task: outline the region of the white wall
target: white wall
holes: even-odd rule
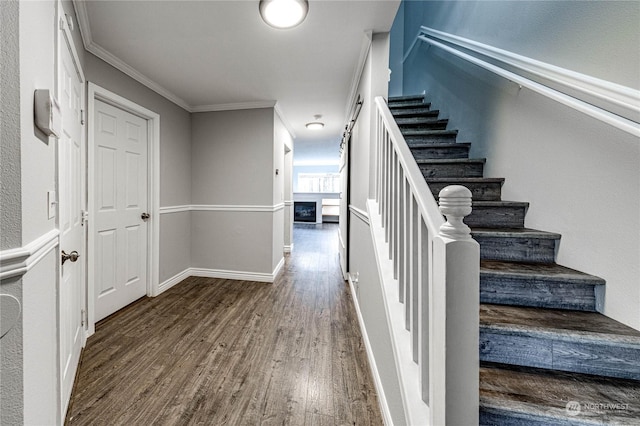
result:
[[[56,227],[56,219],[48,219],[47,191],[56,190],[56,139],[47,137],[35,127],[33,116],[33,94],[35,89],[48,89],[55,93],[55,54],[54,43],[56,32],[56,3],[52,1],[36,1],[32,2],[20,2],[20,83],[22,224],[22,244],[26,245]],[[37,390],[39,398],[34,399],[29,395],[24,397],[24,422],[45,424],[57,418],[58,409],[57,370],[56,296],[58,272],[56,259],[59,253],[57,249],[52,251],[22,278],[23,290],[23,367],[24,393]],[[40,376],[39,371],[46,375]]]
[[[21,205],[20,140],[20,80],[19,57],[19,5],[17,1],[2,1],[0,5],[0,64],[0,122],[0,251],[22,246],[21,224],[22,216]],[[22,396],[23,382],[23,328],[22,317],[0,340],[0,416],[0,424],[20,424],[23,420],[23,400]],[[0,301],[15,298],[23,304],[22,283],[19,277],[0,281]],[[7,311],[0,309],[0,322],[5,325],[14,320]]]
[[[607,281],[604,314],[640,330],[640,221],[638,215],[640,208],[640,142],[634,137],[501,79],[435,48],[418,44],[405,61],[403,78],[404,94],[415,94],[426,90],[428,99],[450,119],[450,128],[460,129],[458,140],[472,142],[472,157],[487,157],[485,176],[506,178],[502,199],[531,202],[525,226],[563,234],[556,262],[601,277]],[[640,9],[638,2],[409,2],[405,3],[405,50],[423,25],[488,44],[595,77],[637,89],[640,85],[640,52],[638,48]]]
[[[356,296],[374,357],[374,361],[383,389],[390,415],[395,425],[402,425],[406,423],[392,348],[390,334],[386,320],[383,295],[373,248],[373,242],[369,224],[350,212],[349,255],[350,267],[348,272],[359,275],[356,291]],[[375,190],[372,184],[375,171],[370,165],[375,163],[375,151],[371,137],[374,100],[376,96],[387,96],[389,34],[374,34],[371,46],[358,87],[358,93],[365,100],[358,119],[354,127],[351,142],[351,205],[363,211],[367,210],[366,201]]]

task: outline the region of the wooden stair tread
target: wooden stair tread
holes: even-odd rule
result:
[[[407,109],[413,108],[428,107],[430,104],[423,101],[415,100],[409,100],[407,101],[395,101],[388,104],[390,109],[390,110]]]
[[[457,163],[461,164],[470,163],[482,163],[482,164],[486,163],[486,159],[482,158],[477,159],[461,158],[453,158],[449,159],[416,159],[416,162],[418,165],[423,164],[438,164]]]
[[[424,94],[419,94],[421,95],[410,95],[396,96],[392,96],[388,98],[388,103],[393,103],[398,102],[415,100],[416,101],[422,101],[424,98]]]
[[[395,118],[404,117],[438,117],[441,111],[437,110],[430,110],[430,104],[426,103],[427,104],[417,105],[399,108],[394,108],[392,105],[390,108],[392,114]]]
[[[640,345],[640,332],[599,313],[545,308],[486,304],[480,304],[480,329],[489,327],[499,329],[528,334],[561,334],[562,338],[576,338],[581,340],[600,341]]]
[[[425,117],[417,116],[415,117],[396,117],[396,122],[399,126],[422,125],[432,125],[436,124],[446,126],[449,120],[445,119],[441,119],[430,117]]]
[[[402,129],[401,132],[404,136],[428,136],[443,135],[456,136],[458,132],[457,130],[452,130],[430,129]]]
[[[435,143],[421,142],[419,143],[413,143],[409,146],[410,150],[417,149],[427,148],[432,149],[443,149],[452,148],[465,147],[469,147],[472,145],[469,143],[460,143],[456,142],[450,143]]]
[[[519,237],[526,238],[549,239],[561,239],[561,234],[527,228],[472,228],[471,231],[472,236],[485,237],[485,236],[510,238]]]
[[[507,201],[500,200],[498,201],[476,201],[472,200],[472,207],[476,206],[477,207],[498,207],[502,206],[503,207],[529,207],[529,202]]]
[[[525,367],[507,366],[502,364],[482,363],[480,369],[480,398],[481,420],[499,419],[501,414],[516,418],[520,422],[508,424],[556,424],[560,425],[579,424],[637,424],[640,414],[640,381],[594,376],[586,374],[563,372]],[[578,415],[571,415],[567,408],[568,401],[580,402],[582,409]],[[618,409],[605,409],[598,404],[626,404]]]
[[[493,178],[475,177],[457,178],[439,177],[437,178],[427,178],[425,179],[427,183],[444,183],[459,184],[464,185],[465,183],[469,184],[476,183],[504,183],[505,178]]]
[[[480,274],[486,274],[499,275],[516,278],[537,276],[541,279],[547,279],[560,280],[567,282],[589,285],[604,285],[606,281],[601,278],[553,263],[529,263],[482,260],[480,264]]]

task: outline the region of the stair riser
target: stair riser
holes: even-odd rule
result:
[[[476,201],[497,201],[501,200],[501,191],[502,183],[459,183],[468,188],[472,193],[472,199]],[[435,198],[438,200],[439,192],[447,186],[451,185],[452,183],[439,183],[430,182],[428,184],[431,191]]]
[[[553,334],[543,337],[512,333],[505,334],[489,329],[485,329],[481,324],[480,331],[480,360],[485,361],[587,374],[596,374],[601,376],[640,380],[640,345],[636,345],[605,341],[600,342],[582,341],[579,337],[561,340]]]
[[[396,118],[410,118],[414,117],[433,118],[437,118],[439,114],[439,110],[430,110],[428,106],[422,106],[419,108],[390,108],[392,115]]]
[[[411,148],[414,158],[419,159],[453,159],[468,158],[469,154],[469,147],[462,145],[459,147],[440,147],[436,146],[432,147]]]
[[[397,123],[401,130],[442,130],[446,129],[447,125],[447,120],[436,120],[420,122],[416,121],[411,121],[403,122],[403,120],[397,120]]]
[[[526,277],[508,277],[480,272],[480,303],[523,306],[596,312],[596,285],[567,283],[550,280],[542,280]]]
[[[479,207],[473,206],[472,213],[465,217],[464,221],[468,226],[473,227],[500,228],[523,228],[526,212],[526,207],[513,207],[509,206],[495,207]]]
[[[480,236],[474,235],[473,237],[480,245],[480,258],[487,260],[526,262],[553,263],[555,259],[556,241],[552,239],[517,237],[506,237]]]
[[[420,164],[419,166],[422,173],[425,178],[451,178],[474,177],[482,177],[484,164],[482,163],[456,163],[452,164]]]
[[[457,138],[457,134],[436,134],[434,135],[404,135],[405,140],[410,147],[412,144],[431,143],[447,143],[445,144],[455,143]]]

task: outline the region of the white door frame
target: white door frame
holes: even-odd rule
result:
[[[88,82],[88,147],[89,157],[88,161],[89,229],[89,250],[93,249],[92,245],[96,230],[94,207],[95,187],[95,171],[93,166],[95,159],[95,117],[96,101],[101,101],[147,120],[148,174],[148,208],[151,216],[147,237],[147,296],[154,296],[159,294],[159,176],[160,115],[93,83]],[[95,331],[95,255],[91,252],[88,258],[88,322],[87,336],[92,335]]]
[[[80,95],[80,109],[84,110],[86,103],[85,92],[84,88],[86,80],[74,43],[69,21],[69,17],[65,13],[61,1],[57,0],[56,4],[55,59],[55,82],[56,86],[55,93],[57,99],[61,99],[61,91],[62,85],[60,70],[63,49],[68,49],[72,57],[82,88]],[[61,310],[62,302],[58,300],[56,319],[58,331],[57,341],[58,363],[57,370],[58,394],[57,398],[58,402],[57,412],[60,424],[64,423],[69,401],[63,393],[62,348],[62,321]],[[86,138],[84,125],[78,123],[81,127],[80,132],[81,160],[81,174],[80,190],[82,195],[80,203],[82,210],[86,209],[86,158]],[[78,309],[86,310],[87,279],[86,274],[88,257],[83,255],[84,259],[80,256],[80,278],[83,291],[81,306],[73,306]],[[57,200],[59,200],[61,176],[62,172],[60,162],[59,145],[56,149],[56,180]],[[87,229],[83,228],[82,246],[76,248],[83,254],[87,253]],[[57,284],[58,298],[60,295],[60,287],[62,283],[62,268],[57,266]],[[62,206],[58,202],[56,210],[56,228],[61,229],[60,221]],[[58,235],[58,247],[56,251],[56,262],[60,262],[62,235]],[[86,324],[84,324],[84,332],[81,336],[81,346],[84,347],[86,342]]]

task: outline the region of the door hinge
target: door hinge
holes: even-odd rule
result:
[[[89,215],[88,211],[85,210],[81,210],[81,226],[85,226],[83,225],[88,221],[89,217]]]
[[[84,327],[86,322],[86,312],[83,308],[81,311],[81,326]]]
[[[86,110],[82,109],[80,111],[80,124],[83,125],[85,124],[85,118],[84,120],[85,111]]]

